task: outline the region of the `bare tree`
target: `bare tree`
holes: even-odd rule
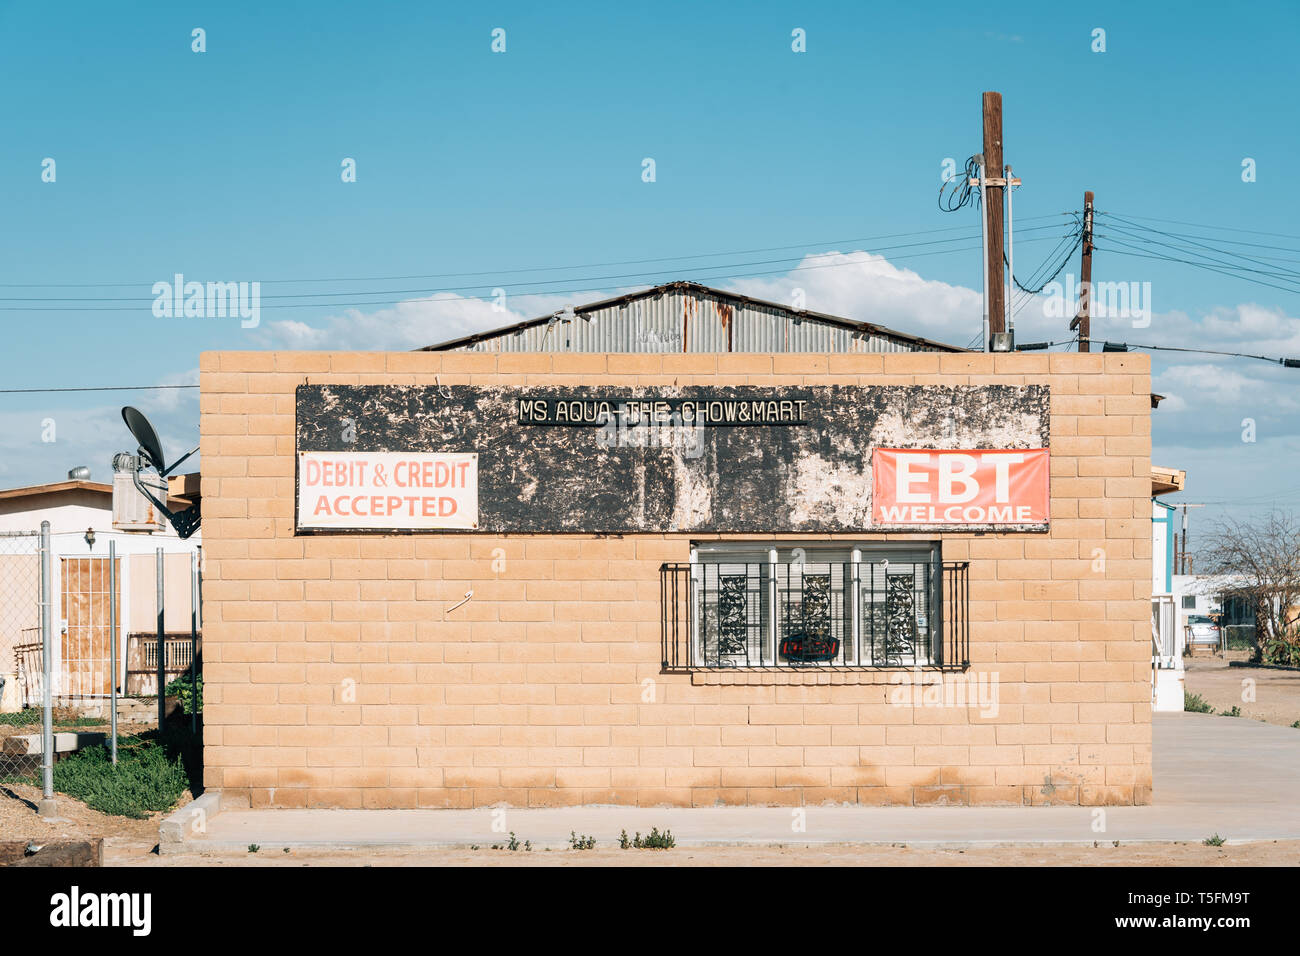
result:
[[[1224,518],[1213,525],[1198,556],[1213,588],[1243,596],[1255,604],[1258,653],[1266,660],[1283,663],[1300,663],[1300,521],[1293,513],[1274,509],[1252,519]]]

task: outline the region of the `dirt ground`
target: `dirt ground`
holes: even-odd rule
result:
[[[104,837],[106,866],[184,867],[283,866],[914,866],[1300,866],[1300,841],[1281,841],[1208,847],[1197,843],[1149,843],[1114,846],[1109,840],[1094,846],[997,846],[958,848],[895,846],[826,846],[680,847],[669,850],[621,850],[614,846],[600,846],[588,851],[534,849],[530,851],[400,848],[346,851],[263,848],[254,853],[214,856],[160,856],[156,851],[159,823],[164,813],[139,821],[101,814],[68,797],[56,797],[63,820],[48,823],[35,814],[40,791],[27,785],[0,785],[0,840],[29,839],[39,841]]]
[[[150,849],[157,843],[159,824],[165,813],[157,813],[140,820],[104,814],[91,809],[78,800],[59,794],[55,795],[61,819],[49,822],[37,815],[36,808],[41,796],[40,788],[13,783],[0,785],[0,840],[29,839],[39,843],[50,840],[79,839],[102,837],[109,841],[122,841],[134,844],[147,844]],[[181,803],[189,802],[188,794]]]
[[[835,846],[820,848],[788,846],[726,847],[680,847],[669,850],[621,850],[614,846],[579,851],[436,850],[388,849],[380,851],[319,851],[262,849],[255,853],[224,857],[160,856],[118,841],[106,849],[107,866],[435,866],[458,867],[489,866],[748,866],[1181,866],[1300,866],[1300,840],[1212,847],[1187,843],[1137,844],[1115,847],[1107,841],[1098,846],[1034,847],[1004,846],[957,849],[924,848],[904,846]]]
[[[1243,719],[1253,719],[1289,727],[1300,718],[1300,672],[1255,668],[1230,667],[1228,662],[1234,657],[1243,658],[1243,653],[1230,653],[1229,657],[1187,658],[1185,662],[1185,689],[1188,693],[1201,695],[1218,713],[1238,706]],[[1242,700],[1249,687],[1243,681],[1254,681],[1254,701]]]
[[[1300,840],[1209,847],[1195,843],[1149,843],[1114,846],[1107,840],[1095,846],[986,846],[961,849],[899,846],[827,846],[681,847],[665,851],[627,850],[602,846],[589,851],[535,849],[531,851],[395,848],[360,851],[279,850],[271,848],[229,856],[159,856],[156,850],[160,812],[143,821],[104,815],[66,796],[56,796],[63,820],[47,822],[35,814],[40,790],[19,783],[0,785],[0,839],[48,840],[105,837],[105,865],[116,866],[638,866],[1184,866],[1300,866]],[[1218,712],[1238,705],[1244,718],[1289,726],[1300,717],[1300,672],[1230,668],[1225,658],[1188,659],[1185,688],[1204,697]],[[1242,701],[1243,679],[1254,679],[1254,702]]]

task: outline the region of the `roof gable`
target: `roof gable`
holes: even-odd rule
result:
[[[637,302],[673,294],[683,295],[688,300],[712,300],[726,305],[717,311],[724,327],[738,309],[757,310],[782,316],[793,324],[806,322],[848,332],[857,337],[874,337],[896,343],[899,351],[928,351],[963,352],[967,349],[869,323],[813,311],[796,309],[791,306],[685,281],[676,281],[574,307],[573,317],[586,317]],[[501,339],[543,326],[551,327],[564,316],[562,312],[547,315],[424,347],[423,351],[444,351],[470,349],[494,339]],[[663,348],[620,349],[620,351],[668,351]],[[832,349],[783,349],[777,351],[836,351]],[[687,313],[683,318],[683,327],[688,326],[691,316]],[[736,351],[755,351],[755,349],[736,349]],[[712,351],[712,349],[697,349],[693,351]],[[578,348],[572,351],[593,351]],[[686,348],[671,350],[692,351]]]

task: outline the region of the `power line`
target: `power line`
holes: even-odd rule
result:
[[[492,289],[496,287],[485,284],[450,289],[444,288],[420,290],[389,290],[367,293],[405,296],[406,298],[342,302],[309,302],[275,303],[259,306],[264,309],[352,307],[370,305],[392,305],[409,300],[411,295],[423,295],[422,301],[464,297],[463,293]],[[642,283],[663,276],[665,272],[650,272],[606,276],[574,277],[553,282],[586,283],[566,289],[530,289],[511,293],[516,297],[544,295],[559,295],[591,291],[595,284],[602,281],[639,279]],[[688,275],[692,281],[720,281],[862,265],[859,259],[849,261],[755,271],[746,273],[722,272],[705,275]],[[0,306],[0,312],[83,312],[138,311],[149,307],[154,300],[137,300],[136,306]],[[969,251],[980,246],[963,246],[955,248],[888,257],[892,261]],[[810,256],[772,260],[747,263],[721,264],[705,268],[726,269],[783,262],[800,262]],[[853,253],[824,253],[810,258],[826,258],[832,255],[852,256]],[[853,250],[854,253],[881,254],[876,250]],[[1049,241],[1056,237],[1042,237],[1022,242]],[[37,301],[83,301],[55,299],[38,299]],[[130,301],[111,298],[91,301]],[[963,241],[974,237],[960,237],[949,241]],[[299,297],[313,297],[311,293],[302,293]]]
[[[314,292],[274,294],[260,297],[266,299],[328,298],[373,295],[415,295],[443,291],[442,287],[432,288],[366,290],[351,292]],[[2,297],[0,301],[15,302],[33,301],[41,302],[71,301],[137,302],[148,301],[133,297],[88,296],[84,297],[43,297]],[[643,272],[577,278],[573,277],[534,280],[535,285],[550,285],[578,281],[598,282],[631,278],[648,274]],[[829,256],[834,253],[821,253],[792,257],[725,264],[726,267],[743,267],[801,261],[805,258],[817,258]],[[969,235],[877,248],[887,250],[935,245],[974,239],[976,236]],[[461,288],[488,288],[484,284]],[[720,268],[724,266],[718,265],[705,268]]]
[[[1076,240],[1066,253],[1061,262],[1048,278],[1040,283],[1036,288],[1029,288],[1022,284],[1016,277],[1012,275],[1013,282],[1019,290],[1032,296],[1038,294],[1060,274],[1068,263],[1075,250],[1082,240],[1081,233],[1077,233],[1072,237]],[[1010,266],[1005,253],[1003,257],[1005,263]],[[1041,270],[1049,259],[1042,264],[1036,272]],[[1066,239],[1071,238],[1067,235]]]
[[[1061,239],[1040,265],[1031,275],[1029,280],[1030,284],[1036,283],[1050,262],[1055,260],[1060,250],[1073,236],[1067,235]],[[1035,293],[1021,292],[1013,301],[1013,319],[1027,305],[1033,300]],[[1040,289],[1046,286],[1045,282]],[[1021,286],[1017,280],[1016,285]],[[1059,268],[1056,274],[1059,275]]]
[[[1178,220],[1139,216],[1130,214],[1130,218],[1154,222],[1161,222],[1226,231],[1300,240],[1300,235],[1288,234],[1215,225]],[[1115,215],[1107,211],[1099,214],[1109,216]]]
[[[1015,285],[1020,291],[1020,295],[1013,300],[1012,309],[1013,318],[1035,299],[1033,298],[1059,276],[1082,241],[1082,224],[1076,217],[1075,232],[1066,235],[1031,274],[1029,285],[1037,284],[1036,288],[1029,289],[1012,274],[1012,279]],[[1043,274],[1051,262],[1055,260],[1061,249],[1072,237],[1075,241],[1066,251],[1059,264],[1049,277],[1043,279]]]
[[[95,387],[60,387],[38,388],[10,388],[0,389],[0,394],[50,393],[71,392],[106,392],[144,390],[184,389],[199,389],[199,384],[176,384],[172,385],[111,386]]]
[[[939,191],[938,204],[942,211],[951,213],[979,201],[979,194],[970,181],[977,176],[978,168],[977,157],[973,155],[966,160],[962,174],[956,175],[942,183]],[[945,201],[945,193],[949,194]]]
[[[1255,354],[1196,348],[1123,343],[1106,341],[1103,344],[1103,351],[1118,352],[1126,352],[1132,350],[1172,351],[1254,359],[1293,368],[1300,368],[1300,359],[1279,358]],[[1072,339],[1053,342],[1033,343],[1024,343],[1017,345],[1016,351],[1038,351],[1076,341]]]
[[[1128,251],[1108,247],[1103,250],[1119,255],[1123,255],[1186,264],[1255,284],[1293,293],[1300,291],[1299,289],[1274,284],[1208,265],[1197,261],[1162,255],[1157,255]],[[1111,237],[1102,237],[1133,249],[1141,248]]]
[[[1195,254],[1195,250],[1187,248],[1195,247],[1261,265],[1269,266],[1270,264],[1259,259],[1233,250],[1226,250],[1201,243],[1187,237],[1161,230],[1154,230],[1123,219],[1118,220],[1141,230],[1137,233],[1112,223],[1109,227],[1118,231],[1122,234],[1154,245],[1165,246],[1184,252]],[[1300,278],[1300,271],[1283,269],[1280,273],[1253,269],[1216,259],[1209,260],[1230,267],[1242,269],[1276,277],[1294,275]],[[1166,243],[1141,235],[1145,232],[1181,241],[1178,243]]]
[[[446,291],[443,287],[430,288],[367,290],[352,292],[313,292],[276,294],[259,297],[265,299],[331,298],[371,295],[415,295]],[[88,296],[82,297],[12,297],[0,297],[1,302],[145,302],[154,300],[129,297]],[[739,268],[825,258],[844,253],[828,252],[805,254],[800,256],[703,266],[700,268]],[[550,285],[577,281],[596,282],[625,279],[660,274],[656,271],[585,277],[571,277],[549,280],[535,280],[535,285]],[[939,245],[976,239],[979,235],[967,235],[949,238],[879,247],[869,250],[855,250],[877,255],[889,250]],[[460,287],[464,289],[490,288],[487,284]],[[1055,228],[1052,226],[1038,226],[1025,231],[1036,231]]]
[[[1099,233],[1098,236],[1124,245],[1130,248],[1159,252],[1161,247],[1199,258],[1186,260],[1188,264],[1207,266],[1219,266],[1235,274],[1244,273],[1251,273],[1277,279],[1286,282],[1300,280],[1300,273],[1284,270],[1279,272],[1256,269],[1252,267],[1210,257],[1184,247],[1152,240],[1127,232],[1119,233],[1139,243],[1125,242],[1117,236],[1109,233]],[[1237,275],[1241,278],[1249,278],[1244,275]],[[1111,230],[1118,228],[1110,225]]]
[[[1261,502],[1290,496],[1300,493],[1300,487],[1296,487],[1282,492],[1272,493],[1264,493],[1255,495],[1238,497],[1232,500],[1248,504]],[[1209,500],[1204,504],[1222,504],[1222,501]]]
[[[1055,346],[1072,344],[1076,341],[1075,337],[1070,339],[1057,341],[1034,343],[1021,343],[1016,345],[1016,351],[1038,351],[1047,350]]]
[[[615,266],[668,262],[782,251],[812,247],[825,247],[833,245],[876,241],[966,230],[969,226],[956,226],[857,238],[807,242],[793,245],[660,257],[630,259],[571,265],[540,266],[452,273],[369,276],[265,279],[257,280],[263,284],[291,284],[317,282],[402,281],[422,279],[468,278],[536,272],[557,272]],[[128,288],[153,285],[156,279],[137,282],[78,283],[0,283],[0,288]],[[1070,213],[1056,213],[1025,218],[1026,222],[1060,217]]]
[[[1253,242],[1219,236],[1187,235],[1159,230],[1155,230],[1150,227],[1112,213],[1104,213],[1098,212],[1096,215],[1125,222],[1146,231],[1153,232],[1190,239],[1201,239],[1219,243],[1244,246],[1255,248],[1296,253],[1300,253],[1300,248],[1269,243]],[[1282,258],[1280,257],[1269,257],[1261,256],[1261,258]]]
[[[1300,359],[1286,359],[1247,353],[1182,347],[1106,342],[1104,346],[1113,346],[1112,351],[1117,350],[1126,351],[1130,349],[1169,351],[1189,353],[1194,353],[1254,359],[1290,367],[1300,368]]]

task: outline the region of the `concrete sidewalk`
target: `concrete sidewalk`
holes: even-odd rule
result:
[[[671,830],[678,845],[869,844],[953,845],[1200,841],[1216,832],[1231,842],[1300,838],[1300,730],[1251,721],[1197,714],[1156,714],[1154,721],[1154,805],[1105,808],[1105,830],[1094,830],[1095,810],[1087,807],[993,808],[939,807],[914,808],[806,807],[804,831],[795,831],[796,813],[789,808],[659,808],[597,807],[505,810],[505,829],[538,847],[566,847],[570,831],[593,835],[603,845],[616,844],[620,831]],[[492,808],[471,810],[225,810],[207,817],[204,833],[195,836],[185,824],[185,840],[159,843],[163,853],[243,853],[251,843],[270,849],[489,846],[507,837],[494,829]]]

